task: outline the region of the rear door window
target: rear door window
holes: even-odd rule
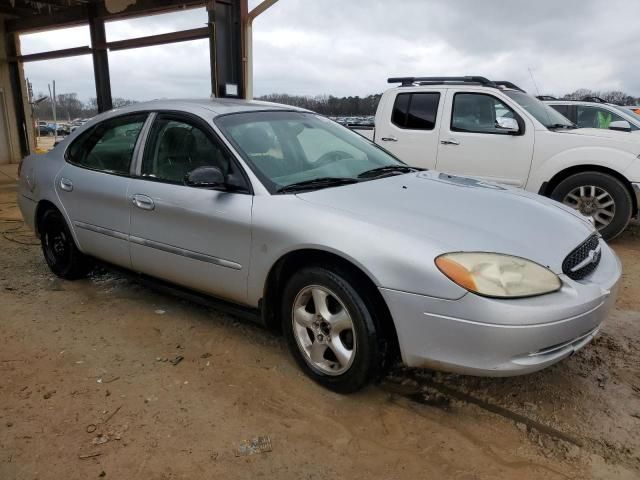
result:
[[[392,114],[392,123],[401,128],[416,130],[434,130],[440,97],[440,92],[420,92],[418,93],[400,93],[396,97]]]
[[[128,175],[134,149],[141,130],[147,117],[147,112],[110,119],[98,124],[77,138],[70,146],[65,156],[69,162],[78,166],[113,174]]]

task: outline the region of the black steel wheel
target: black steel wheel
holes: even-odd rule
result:
[[[39,231],[41,239],[41,244],[43,253],[48,266],[53,273],[62,278],[71,280],[84,277],[91,270],[91,264],[90,259],[80,252],[75,244],[74,240],[64,219],[60,212],[50,208],[42,217],[39,224]]]

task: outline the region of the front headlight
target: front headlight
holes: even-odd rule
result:
[[[458,285],[474,293],[490,297],[509,298],[520,298],[540,295],[556,291],[561,288],[561,282],[558,276],[548,269],[534,262],[515,256],[492,253],[474,252],[458,252],[445,254],[436,258],[435,262],[440,271]]]

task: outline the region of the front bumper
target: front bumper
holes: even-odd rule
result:
[[[506,376],[530,373],[544,368],[565,358],[584,346],[598,333],[600,325],[614,305],[621,272],[621,265],[615,253],[603,243],[603,256],[597,269],[589,278],[576,282],[562,275],[563,287],[559,292],[532,298],[509,300],[488,298],[469,293],[457,300],[446,300],[381,288],[395,324],[403,361],[407,366],[422,367],[473,375],[494,376]]]

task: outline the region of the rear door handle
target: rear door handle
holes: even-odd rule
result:
[[[381,137],[381,141],[390,142],[396,142],[399,140],[394,136],[390,136],[388,137]]]
[[[152,199],[146,195],[140,194],[134,194],[132,197],[132,203],[137,207],[144,210],[154,210],[155,205]]]
[[[442,140],[439,142],[443,145],[460,145],[460,143],[458,140],[451,138],[449,139]]]
[[[67,178],[61,177],[60,182],[60,188],[65,191],[70,192],[73,190],[73,182]]]

